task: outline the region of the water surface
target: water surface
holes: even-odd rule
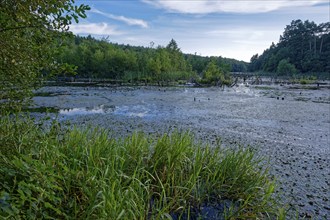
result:
[[[127,87],[110,88],[104,87],[52,87],[42,88],[39,92],[49,91],[53,96],[38,96],[33,99],[37,106],[59,109],[58,116],[60,121],[69,121],[73,124],[84,127],[89,124],[109,128],[115,136],[125,136],[137,130],[156,136],[176,129],[189,130],[196,135],[197,139],[212,144],[221,139],[224,145],[230,147],[238,144],[249,145],[256,149],[258,153],[269,158],[271,166],[271,173],[275,175],[281,183],[280,189],[286,202],[292,206],[292,210],[297,209],[301,218],[315,215],[315,219],[330,218],[330,166],[330,90],[326,88],[316,89],[307,89],[295,86],[266,85],[254,86],[241,84],[237,87],[221,89],[217,88],[203,88]]]

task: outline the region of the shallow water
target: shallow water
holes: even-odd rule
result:
[[[257,149],[260,154],[269,158],[271,166],[270,172],[281,182],[280,190],[285,201],[290,204],[292,210],[298,210],[300,218],[313,216],[317,219],[330,219],[330,213],[330,106],[330,92],[329,88],[311,89],[294,86],[269,85],[265,86],[249,86],[241,84],[236,87],[223,89],[217,88],[205,88],[125,87],[52,87],[42,88],[38,93],[49,92],[53,96],[38,96],[34,98],[36,107],[51,107],[59,110],[58,117],[60,121],[68,121],[79,126],[84,126],[90,124],[110,128],[115,136],[125,136],[137,130],[157,136],[164,132],[169,132],[174,129],[191,130],[199,140],[215,144],[220,138],[225,146],[234,146],[238,144],[250,145]]]
[[[60,109],[59,111],[59,115],[68,116],[82,115],[95,114],[104,114],[113,112],[114,107],[110,106],[110,107],[103,105],[98,105],[100,106],[90,107],[84,107],[74,108]]]

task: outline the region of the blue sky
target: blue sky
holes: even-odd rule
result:
[[[73,24],[70,28],[73,33],[81,35],[91,35],[97,38],[108,37],[110,42],[149,47],[153,41],[155,46],[159,45],[166,46],[172,38],[176,40],[183,53],[199,54],[205,56],[221,56],[240,60],[249,61],[252,56],[257,53],[261,54],[272,42],[277,43],[286,26],[293,20],[297,19],[314,21],[318,24],[330,21],[330,0],[256,0],[252,1],[246,0],[76,0],[76,4],[86,4],[91,6],[91,10],[87,12],[88,17],[77,24]]]

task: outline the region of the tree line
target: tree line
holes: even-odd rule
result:
[[[247,71],[247,63],[240,61],[219,57],[206,57],[189,54],[183,54],[176,41],[172,38],[166,46],[160,46],[154,47],[152,41],[149,47],[122,45],[109,42],[107,38],[99,40],[89,36],[85,37],[79,36],[74,36],[74,38],[67,38],[65,42],[61,41],[62,47],[61,51],[57,54],[56,59],[58,63],[71,65],[75,66],[76,77],[89,78],[102,78],[131,81],[159,81],[157,82],[170,81],[187,80],[192,79],[197,80],[202,79],[206,82],[212,83],[215,80],[225,80],[219,75],[228,76],[230,71],[239,72]],[[218,76],[209,77],[207,73],[211,63],[216,66]],[[60,75],[65,76],[72,75],[70,68],[65,68]]]
[[[289,76],[303,74],[330,73],[330,22],[317,24],[312,21],[293,20],[290,25],[287,25],[277,44],[273,44],[260,55],[257,54],[252,56],[249,68],[250,71],[263,71],[276,73],[281,76]]]

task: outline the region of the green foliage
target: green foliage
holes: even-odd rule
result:
[[[308,77],[304,77],[300,78],[298,82],[301,84],[311,84],[315,83],[315,82],[317,78],[314,76],[310,76]]]
[[[212,60],[216,60],[216,62],[219,66],[224,65],[226,66],[226,70],[230,72],[246,72],[248,64],[247,63],[243,61],[239,61],[234,59],[224,58],[220,56],[218,57],[205,57],[197,55],[185,54],[185,56],[188,62],[192,67],[193,71],[197,72],[198,74],[202,74],[204,70],[205,70],[207,66]]]
[[[42,74],[42,70],[47,70],[52,69],[56,66],[53,61],[52,57],[56,48],[52,41],[62,35],[57,31],[66,32],[73,19],[78,22],[78,17],[86,17],[85,12],[90,7],[83,5],[78,6],[74,4],[74,0],[51,0],[47,1],[37,0],[30,0],[22,1],[6,0],[0,2],[0,37],[1,41],[0,60],[0,111],[7,109],[19,109],[23,104],[28,102],[27,98],[32,95],[32,89],[39,86]]]
[[[216,60],[212,60],[207,66],[204,72],[203,81],[209,83],[213,83],[216,85],[230,85],[231,80],[229,74],[229,69],[228,65],[224,64],[220,64],[220,67],[217,65]]]
[[[108,42],[107,39],[97,40],[90,36],[86,37],[82,37],[76,36],[75,39],[68,39],[65,43],[65,47],[57,56],[58,63],[69,63],[78,67],[76,77],[91,78],[105,78],[131,81],[156,81],[160,82],[169,81],[188,80],[192,78],[198,79],[202,74],[211,60],[215,60],[216,64],[226,73],[231,71],[235,71],[239,72],[246,71],[247,64],[241,61],[219,57],[205,57],[183,54],[178,46],[177,42],[173,38],[166,47],[159,46],[156,48],[133,47],[135,46],[113,44]]]
[[[287,59],[284,59],[280,61],[277,67],[277,71],[276,71],[279,76],[292,76],[296,73],[296,69],[294,65],[290,63]]]
[[[57,55],[57,59],[59,63],[69,63],[78,67],[77,72],[77,77],[94,78],[103,78],[133,81],[143,81],[146,79],[150,79],[154,81],[176,81],[182,79],[188,80],[193,74],[190,66],[185,59],[181,51],[177,48],[177,44],[173,39],[166,48],[160,47],[160,46],[156,49],[150,48],[134,47],[123,45],[111,44],[107,42],[107,39],[97,40],[89,36],[87,37],[75,37],[75,39],[68,39],[62,52]]]
[[[197,210],[203,203],[217,204],[227,201],[231,201],[233,205],[225,213],[227,219],[238,218],[255,218],[264,219],[277,217],[278,204],[274,198],[275,184],[269,177],[267,169],[260,165],[261,159],[255,156],[251,150],[240,148],[236,150],[223,149],[219,146],[212,147],[193,142],[194,138],[188,133],[181,134],[176,132],[164,135],[157,140],[149,138],[142,134],[137,133],[123,140],[109,139],[108,131],[90,128],[83,130],[76,129],[66,130],[56,123],[46,129],[27,118],[1,117],[0,122],[0,214],[1,218],[36,219],[50,218],[59,219],[161,219],[171,215],[181,216],[185,214],[196,215],[192,210]]]
[[[167,46],[166,45],[166,49],[172,53],[181,52],[181,51],[178,47],[178,46],[177,42],[173,39],[171,39],[171,40]]]
[[[211,61],[207,66],[205,71],[204,73],[204,77],[206,80],[213,81],[218,81],[222,79],[223,79],[223,74],[220,69],[215,62],[216,61]]]
[[[258,54],[253,56],[249,67],[250,71],[256,71],[261,70],[269,72],[277,72],[277,67],[282,60],[288,59],[292,65],[294,65],[298,73],[310,73],[314,72],[323,73],[330,73],[330,22],[322,23],[318,25],[311,21],[293,20],[290,25],[287,25],[282,36],[280,36],[280,41],[275,45],[274,43],[259,56]]]

